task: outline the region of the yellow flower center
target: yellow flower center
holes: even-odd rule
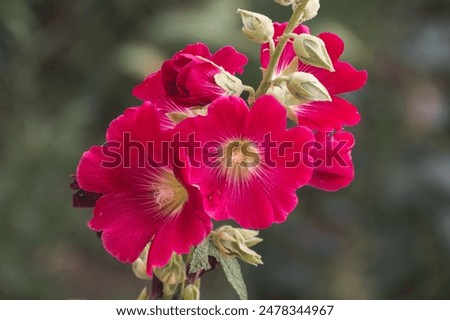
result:
[[[222,171],[230,178],[234,180],[243,180],[247,178],[256,170],[260,160],[259,152],[255,144],[249,141],[238,140],[227,141],[223,146]]]
[[[163,215],[170,216],[178,214],[181,210],[188,198],[188,194],[186,189],[183,186],[176,178],[172,172],[164,172],[157,183],[151,185],[151,189],[150,191],[153,197],[154,201]]]

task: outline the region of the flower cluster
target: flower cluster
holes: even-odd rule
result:
[[[213,53],[202,43],[188,45],[164,63],[160,70],[150,75],[133,89],[132,94],[142,101],[142,105],[128,108],[111,123],[106,133],[106,144],[92,147],[82,155],[76,171],[77,206],[94,205],[93,216],[88,225],[93,230],[100,232],[104,248],[118,260],[128,263],[140,261],[141,275],[144,262],[149,276],[169,263],[174,255],[186,254],[211,234],[213,220],[233,220],[244,229],[260,229],[284,222],[298,204],[296,190],[307,185],[328,191],[335,191],[349,185],[354,177],[351,152],[356,140],[344,127],[358,124],[360,116],[356,107],[338,95],[360,89],[367,81],[367,74],[340,60],[344,47],[343,41],[335,34],[323,33],[316,37],[310,34],[308,27],[299,23],[316,16],[319,1],[310,1],[314,5],[306,8],[301,1],[278,1],[281,5],[293,5],[295,23],[274,23],[263,15],[241,10],[244,35],[261,45],[261,66],[264,78],[257,91],[245,86],[236,75],[243,73],[248,58],[229,45]],[[212,240],[223,252],[237,256],[254,264],[260,263],[260,256],[247,247],[260,241],[252,231],[237,231],[227,228],[213,232]],[[90,196],[90,201],[80,201],[80,193]],[[248,91],[248,101],[239,96]],[[288,129],[288,119],[294,121]],[[142,261],[144,248],[146,261]]]

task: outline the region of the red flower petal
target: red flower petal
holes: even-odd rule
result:
[[[189,66],[183,69],[178,73],[177,84],[178,89],[186,94],[186,98],[183,98],[183,102],[193,105],[202,106],[207,104],[215,99],[224,95],[225,93],[224,89],[216,85],[214,77],[221,70],[209,62],[202,62],[204,63],[192,64],[191,68]]]
[[[81,189],[91,192],[99,193],[116,192],[130,193],[137,190],[137,187],[135,183],[135,178],[139,173],[132,169],[125,170],[119,166],[115,167],[110,167],[105,163],[111,163],[111,159],[106,156],[103,150],[103,147],[97,146],[92,146],[90,150],[84,153],[78,165],[76,174],[78,183]]]
[[[339,61],[334,61],[333,64],[336,72],[331,72],[327,70],[301,64],[299,66],[299,70],[304,72],[306,71],[316,76],[319,81],[325,86],[331,95],[341,94],[358,90],[362,88],[366,83],[368,78],[368,74],[365,70],[361,71],[356,70],[351,64]]]
[[[296,112],[299,124],[306,126],[314,130],[330,130],[334,129],[338,130],[342,128],[343,125],[352,126],[358,124],[360,120],[360,115],[356,107],[345,100],[337,97],[333,97],[331,102],[323,101],[319,101],[313,102],[296,107]]]
[[[216,100],[208,107],[208,113],[206,117],[201,116],[196,117],[191,119],[187,119],[180,124],[184,131],[188,133],[194,132],[197,141],[205,141],[204,139],[213,138],[209,141],[219,141],[231,137],[236,137],[240,135],[244,126],[246,118],[249,112],[247,104],[241,98],[225,96]],[[208,121],[204,121],[207,117]],[[187,128],[189,126],[189,131]]]
[[[336,132],[331,134],[321,131],[315,135],[317,141],[323,149],[319,150],[312,150],[311,154],[315,160],[320,162],[321,164],[316,167],[309,183],[309,185],[326,191],[336,191],[349,185],[354,180],[354,169],[351,156],[351,152],[355,144],[355,140],[352,134],[348,132]]]
[[[282,215],[278,212],[276,217],[274,210],[266,191],[259,181],[251,180],[247,185],[237,184],[233,184],[222,179],[225,183],[222,185],[211,185],[212,189],[209,190],[205,199],[207,207],[206,208],[214,219],[219,220],[234,219],[242,228],[266,228],[278,220],[283,219],[278,216]],[[213,199],[221,203],[224,202],[223,206],[216,207],[209,199]]]
[[[173,112],[186,112],[187,108],[186,106],[176,101],[168,96],[165,91],[162,84],[161,71],[154,73],[148,77],[140,84],[135,87],[132,91],[133,96],[141,100],[146,101],[150,101],[155,107],[159,111],[160,115],[161,124],[162,128],[167,129],[173,128],[174,124],[168,117],[167,119],[166,113]]]
[[[200,56],[205,58],[209,60],[211,60],[211,54],[209,48],[203,43],[199,42],[193,44],[187,45],[184,49],[179,52],[181,53],[185,53],[190,54],[196,56]]]
[[[158,218],[158,212],[152,211],[148,203],[148,195],[125,194],[109,193],[98,200],[94,210],[94,215],[88,224],[90,228],[96,231],[103,231],[102,235],[102,239],[105,249],[113,256],[122,262],[130,263],[135,261],[139,256],[148,242],[152,239],[155,233],[162,227],[164,220]]]
[[[218,65],[223,67],[227,71],[233,74],[237,73],[242,74],[244,70],[244,66],[248,63],[248,58],[243,54],[237,51],[234,47],[230,46],[225,46],[212,55],[211,61]]]
[[[174,218],[166,222],[163,227],[159,231],[153,240],[150,248],[147,263],[147,272],[151,275],[153,268],[165,266],[174,252],[181,254],[185,254],[189,253],[191,246],[199,245],[211,231],[212,225],[210,218],[204,213],[199,191],[190,186],[189,200],[185,205],[181,212]]]
[[[342,54],[344,50],[344,43],[342,39],[338,36],[335,34],[327,32],[323,33],[321,33],[318,37],[324,41],[327,51],[332,61],[338,60]]]
[[[278,138],[278,136],[286,131],[286,125],[287,121],[285,109],[281,105],[274,96],[266,95],[262,95],[253,105],[251,111],[248,115],[245,130],[244,128],[245,135],[258,141],[262,140],[264,136],[269,132],[271,133],[273,139]]]

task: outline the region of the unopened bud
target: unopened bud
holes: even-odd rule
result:
[[[288,6],[293,4],[297,1],[295,0],[273,0],[277,3],[284,6]]]
[[[295,37],[294,44],[294,49],[298,58],[306,64],[326,69],[333,72],[335,71],[331,60],[326,48],[325,44],[322,39],[309,34],[304,33],[299,35]]]
[[[146,263],[149,247],[149,245],[147,245],[142,252],[138,258],[132,264],[132,269],[136,277],[141,279],[148,280],[150,279],[147,273]]]
[[[256,236],[260,235],[259,234],[259,231],[246,229],[236,229],[244,238],[245,245],[250,248],[258,244],[263,241],[263,239]]]
[[[167,265],[161,268],[155,268],[154,273],[158,278],[164,285],[172,286],[182,282],[185,280],[185,276],[186,266],[181,255],[173,254]]]
[[[243,90],[243,85],[241,80],[230,73],[224,70],[220,71],[222,72],[217,73],[214,77],[216,84],[225,90],[226,94],[232,96],[239,96],[242,94]]]
[[[213,231],[211,234],[211,238],[213,243],[222,254],[232,256],[238,257],[245,262],[254,265],[262,264],[261,256],[249,248],[261,242],[263,240],[257,236],[259,232],[257,231],[235,228],[228,226],[223,226],[218,229]]]
[[[332,101],[328,91],[322,83],[313,75],[309,73],[301,72],[294,72],[289,78],[287,82],[287,87],[291,94],[296,98],[301,101]]]
[[[182,300],[199,300],[200,298],[200,291],[198,287],[192,284],[188,284],[184,289],[182,293]]]
[[[261,14],[239,9],[237,12],[240,14],[243,22],[243,26],[242,30],[244,35],[253,42],[260,44],[266,43],[273,38],[274,34],[274,27],[271,19],[266,16]]]
[[[162,298],[166,300],[172,299],[173,296],[176,292],[179,285],[177,284],[173,284],[163,283],[163,296]]]
[[[309,0],[302,14],[302,21],[304,22],[312,19],[317,15],[320,8],[320,5],[319,0]],[[296,0],[293,4],[293,8],[295,11],[295,8],[303,2],[306,0]]]

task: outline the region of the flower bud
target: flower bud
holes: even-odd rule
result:
[[[244,238],[245,245],[250,248],[259,243],[263,241],[263,239],[258,237],[259,231],[246,229],[236,229]]]
[[[182,300],[199,300],[200,298],[200,291],[198,287],[192,284],[188,284],[184,289],[182,293]]]
[[[169,286],[173,286],[180,283],[184,281],[185,279],[186,266],[181,255],[173,254],[167,265],[161,268],[155,268],[154,273],[158,278],[164,285],[164,287]]]
[[[330,71],[334,72],[334,68],[324,43],[322,39],[309,34],[304,33],[295,37],[293,46],[297,56],[300,60],[306,64],[326,69]]]
[[[136,277],[140,279],[148,280],[150,279],[148,275],[146,270],[147,270],[146,264],[149,247],[149,245],[147,245],[144,249],[140,255],[132,264],[132,269]]]
[[[294,72],[289,78],[287,82],[287,87],[290,93],[296,98],[301,101],[332,101],[328,91],[322,83],[313,75],[309,73],[301,72]]]
[[[266,16],[261,14],[239,9],[237,12],[240,14],[243,22],[243,26],[242,30],[244,35],[253,42],[260,44],[266,43],[273,38],[274,34],[274,27],[271,19]]]
[[[243,90],[243,85],[241,80],[230,73],[224,70],[220,71],[222,72],[217,73],[214,77],[216,84],[222,88],[226,93],[228,95],[240,96],[242,94]]]
[[[245,262],[254,265],[262,264],[261,256],[249,248],[261,242],[263,240],[257,237],[258,231],[234,228],[230,226],[223,226],[218,229],[213,231],[211,234],[211,238],[213,243],[222,254],[232,256],[238,257]]]
[[[173,295],[177,292],[178,284],[175,284],[163,283],[163,294],[162,298],[165,300],[169,300],[173,298]]]
[[[295,0],[273,0],[277,3],[284,6],[288,6],[293,4],[297,1]]]
[[[309,0],[302,14],[302,21],[304,22],[313,19],[318,13],[320,6],[319,0]],[[296,0],[293,6],[294,11],[296,7],[302,3],[300,2],[306,1],[304,0]]]

